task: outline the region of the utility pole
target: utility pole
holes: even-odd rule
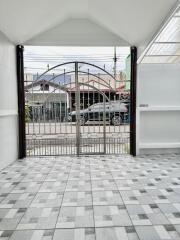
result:
[[[115,92],[116,90],[116,77],[117,63],[117,58],[116,51],[116,47],[114,47],[114,59],[113,57],[114,65],[114,71],[115,85]]]
[[[116,80],[116,71],[117,65],[116,67],[117,62],[116,49],[116,47],[114,47],[114,59],[113,57],[114,65],[114,77]]]

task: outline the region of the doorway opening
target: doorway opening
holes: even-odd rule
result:
[[[131,87],[131,59],[130,48],[87,48],[83,47],[79,48],[59,48],[52,47],[50,52],[40,47],[30,47],[25,47],[24,56],[24,84],[25,106],[26,156],[33,156],[85,155],[96,154],[129,154],[131,150],[130,143],[131,133],[132,109],[131,105],[132,101]],[[70,49],[73,52],[69,53]]]

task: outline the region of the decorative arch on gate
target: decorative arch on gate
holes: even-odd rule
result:
[[[75,64],[73,65],[77,64],[77,65],[81,64],[93,67],[100,70],[105,73],[115,81],[117,81],[113,75],[104,69],[99,66],[98,66],[94,64],[81,61],[69,61],[71,62],[67,62],[60,64],[56,65],[50,68],[46,71],[41,74],[42,75],[37,76],[37,77],[36,81],[40,79],[43,76],[49,72],[60,67],[65,66],[72,64]],[[74,71],[76,70],[72,71],[72,72],[76,72]],[[79,69],[78,72],[80,71]]]
[[[103,96],[104,96],[107,101],[111,100],[105,95],[103,91],[94,86],[94,82],[95,83],[106,88],[110,90],[111,92],[116,93],[116,89],[111,86],[110,81],[108,83],[107,79],[111,79],[114,83],[114,86],[116,82],[121,82],[117,80],[116,80],[114,76],[106,70],[94,64],[85,62],[83,61],[70,61],[60,64],[56,65],[43,72],[42,74],[36,76],[38,77],[34,80],[34,87],[36,83],[36,82],[44,79],[42,78],[49,73],[51,74],[49,75],[53,75],[48,81],[48,82],[52,82],[59,77],[64,76],[64,77],[69,74],[76,74],[74,75],[82,74],[93,77],[97,80],[89,80],[86,82],[78,81],[80,87],[81,86],[85,86],[90,88],[93,89],[98,92]],[[68,92],[72,89],[68,88],[69,83],[60,84],[56,83],[56,86],[52,92],[52,93],[59,89],[68,93]],[[51,73],[53,70],[57,70],[59,68],[65,67],[67,66],[74,66],[74,70],[66,70],[66,68],[63,68],[61,73],[57,74],[56,75]],[[95,69],[101,71],[101,73],[94,73],[90,71],[90,67]],[[106,74],[107,78],[108,76],[110,78],[102,79],[104,78],[100,76],[104,74]],[[87,66],[87,69],[83,70],[80,69],[83,65]],[[76,71],[75,67],[76,63],[78,67],[78,71]],[[75,84],[75,80],[71,81],[71,85]],[[72,87],[76,89],[76,86]]]
[[[40,80],[46,75],[54,70],[59,70],[57,69],[64,68],[60,70],[63,72],[56,74],[55,76],[54,72],[52,75],[54,76],[48,81],[53,81],[57,78],[64,75],[65,76],[69,74],[73,74],[74,73],[75,75],[82,74],[89,76],[93,76],[96,80],[93,82],[98,82],[98,84],[103,86],[115,93],[116,91],[116,89],[111,86],[110,82],[113,82],[113,85],[116,85],[116,82],[120,82],[120,81],[116,79],[113,75],[106,70],[100,67],[101,66],[94,65],[94,64],[81,61],[69,61],[71,62],[67,62],[60,64],[59,64],[50,68],[46,71],[39,75],[35,80],[36,81]],[[90,68],[94,68],[92,69],[95,70],[96,73],[90,71]],[[78,67],[78,69],[76,71],[75,66],[76,64]],[[106,79],[103,78],[102,75],[106,75]],[[73,67],[74,68],[73,70],[69,70],[70,66],[71,68]],[[62,84],[64,87],[69,84]],[[92,87],[93,87],[90,83],[89,85]],[[83,68],[85,70],[80,70]],[[99,71],[101,72],[97,72],[97,70]],[[87,81],[86,84],[88,84]],[[79,82],[80,84],[80,79]]]

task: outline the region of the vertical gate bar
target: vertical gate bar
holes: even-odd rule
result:
[[[51,138],[49,141],[49,154],[47,155],[51,155]]]
[[[40,140],[39,138],[38,145],[38,155],[40,156],[41,155],[40,152],[40,146],[39,148],[40,144]]]
[[[125,144],[124,142],[124,152],[126,155],[128,153],[126,149],[128,148],[125,147],[126,145],[127,140],[126,131],[126,126],[125,113],[123,116],[123,120],[122,125],[123,123],[123,130],[124,140]],[[126,103],[125,96],[126,98],[125,93],[124,91],[123,101],[121,101],[125,104]]]
[[[62,140],[62,132],[63,134],[62,127],[62,115],[61,117],[62,113],[62,101],[60,101],[60,110],[59,108],[60,114],[59,112],[60,116],[60,122],[59,126],[60,124],[59,129],[60,133],[60,137]],[[61,145],[60,151],[61,149],[61,156],[62,154],[62,142]],[[57,148],[56,144],[55,146],[55,150]],[[59,96],[60,94],[60,88],[59,90]],[[60,85],[60,80],[59,83]]]
[[[104,142],[103,140],[104,148],[104,154],[106,154],[106,111],[105,107],[106,107],[105,99],[105,95],[103,95],[103,138]]]
[[[67,121],[66,120],[64,124],[66,125],[64,127],[65,137],[66,135],[65,140],[65,145],[64,145],[66,156],[67,154],[67,138],[68,134]],[[67,101],[66,103],[67,99],[67,96],[66,98],[66,102],[65,100],[64,107],[65,112],[64,110],[65,119],[67,119],[67,113],[66,115],[67,109]],[[64,85],[65,83],[66,85],[66,69],[64,69],[63,74]]]
[[[96,131],[96,109],[93,113],[93,128],[92,139],[95,135]],[[91,88],[93,99],[93,105],[96,103],[95,98],[95,94],[94,89],[95,88]],[[95,152],[95,145],[97,144],[93,143],[92,144],[92,148],[94,154]],[[93,87],[94,87],[94,80],[92,83]]]
[[[27,120],[27,123],[25,123],[25,127],[26,135],[29,135],[29,123]],[[24,83],[24,87],[26,87],[28,84],[27,75],[26,73],[25,77],[26,75]],[[28,118],[29,120],[29,112],[28,114]],[[25,102],[25,106],[26,108],[26,104]]]
[[[40,121],[40,116],[41,116],[41,105],[38,107],[38,123],[37,123],[39,126],[36,127],[38,128],[38,134],[40,135],[40,132],[41,132],[41,128],[40,128],[40,122],[42,122]],[[41,103],[40,103],[41,104]]]
[[[69,87],[69,107],[70,107],[69,111],[72,112],[73,110],[73,105],[72,90],[72,74],[71,77]],[[72,121],[73,123],[72,118],[71,116],[70,123],[70,129],[71,127],[70,132],[72,136],[73,139],[75,133],[73,133],[73,129],[74,129],[72,125]],[[72,143],[73,145],[73,140]]]
[[[68,95],[69,93],[69,112],[72,112],[73,108],[72,110],[72,92],[71,87],[72,89],[71,85],[72,81],[72,75],[70,75],[70,80],[69,89],[67,93]],[[69,139],[72,139],[70,142],[71,146],[70,144],[71,148],[71,152],[70,154],[74,153],[73,147],[75,147],[71,144],[73,144],[73,140],[74,135],[73,131],[72,122],[72,118],[69,119],[71,120],[67,122],[71,122],[68,124],[68,128],[70,128],[70,129],[71,138]],[[70,123],[70,127],[69,126]]]
[[[132,48],[131,46],[131,82],[130,93],[131,91],[130,97],[130,101],[131,105],[130,110],[130,154],[134,156],[136,156],[136,90],[137,72],[137,49],[134,45]]]
[[[75,62],[75,91],[76,107],[76,140],[77,156],[81,155],[80,154],[80,92],[78,78],[78,62]]]
[[[59,155],[59,150],[60,152],[59,146],[58,145],[57,144],[57,138],[56,140],[56,145],[57,146],[58,146],[58,147],[59,148],[56,147],[56,151],[56,155]],[[61,147],[61,152],[63,156],[64,154],[64,144],[62,144]]]
[[[54,129],[55,139],[56,137],[56,133],[57,135],[56,130],[56,106],[55,101],[51,104],[53,107],[53,117],[52,121],[53,123]],[[54,89],[53,93],[55,94],[55,86]],[[48,102],[48,104],[49,104],[49,103]]]
[[[84,93],[85,89],[84,90],[84,85],[82,85],[82,96],[83,100],[82,105],[83,114],[83,118],[86,119],[86,117],[84,113],[84,112],[85,106],[84,108],[85,104],[84,97],[85,97]],[[83,150],[85,148],[87,147],[84,147],[84,141],[86,141],[86,139],[84,139],[85,137],[85,123],[84,126],[81,126],[81,129],[83,129],[82,134],[83,134],[83,145],[81,146]],[[84,83],[84,79],[82,76],[82,83]]]
[[[101,109],[99,109],[99,121],[98,126],[99,124],[99,136],[101,139],[102,134],[101,136],[101,124],[103,123],[100,122],[101,120],[101,112],[100,114]],[[100,73],[98,73],[98,88],[100,91]],[[98,103],[100,103],[101,102],[100,97],[100,92],[98,92]],[[99,146],[98,151],[101,152],[101,144],[99,144]]]
[[[33,137],[33,152],[34,156],[33,154],[34,157],[36,155],[35,148],[36,147],[35,143],[35,139]]]
[[[123,125],[121,128],[122,123],[121,121],[121,124],[119,126],[120,140],[120,143],[118,143],[122,145],[123,140],[124,136],[123,131]],[[117,98],[119,98],[116,100],[118,100],[120,105],[121,105],[121,94],[120,91]],[[120,88],[121,84],[121,78],[118,80],[120,80],[119,85]],[[119,152],[116,152],[122,154],[121,149],[121,147]],[[120,106],[119,107],[120,110]]]
[[[23,53],[24,47],[20,45],[17,45],[16,48],[16,53],[17,71],[17,80],[18,98],[18,127],[19,133],[18,131],[19,142],[18,157],[21,159],[25,157],[26,157],[26,139],[25,120],[25,103],[24,84],[24,64]]]
[[[112,118],[111,113],[112,108],[111,104],[111,100],[110,87],[109,88],[109,90],[108,95],[110,103],[109,101],[109,103],[110,109],[108,110],[110,110],[108,114],[109,120],[108,124],[109,126],[108,131],[109,129],[108,134],[108,144],[109,142],[108,147],[109,153],[113,153],[111,151],[112,142],[111,144],[111,138],[113,141],[111,130],[112,129],[111,122],[111,116]],[[111,87],[111,83],[109,78],[109,87],[110,85]]]
[[[59,131],[58,132],[61,140],[61,98],[60,98],[58,108],[59,118],[59,122],[58,126],[59,124],[58,129]],[[54,140],[54,152],[56,155],[55,148],[57,148],[58,147],[59,150],[59,147],[60,146],[56,146],[55,141]],[[60,88],[59,86],[58,94],[59,92],[59,97],[61,93]],[[58,83],[60,87],[60,79],[58,82]],[[61,142],[58,143],[61,144]]]
[[[121,140],[122,142],[121,128],[122,130],[121,125],[120,123],[119,128],[119,130],[120,136],[117,136],[117,147],[119,143],[120,145],[119,141],[119,138],[121,138],[120,142]],[[121,105],[120,91],[117,97],[117,92],[115,93],[116,95],[116,101],[119,101],[119,110]],[[119,84],[119,88],[121,85],[121,79],[118,80],[120,80]],[[118,146],[117,148],[117,153],[121,153],[122,152],[118,152]]]
[[[42,139],[40,139],[39,142],[40,154],[41,156],[42,154]]]
[[[59,132],[60,130],[60,117],[61,119],[60,112],[61,99],[60,95],[61,97],[60,92],[60,80],[58,81],[59,87],[59,89],[56,89],[56,91],[59,95],[57,99],[57,107],[58,115],[57,130],[57,134],[61,133]],[[55,79],[55,75],[54,73],[54,77]],[[59,143],[60,145],[60,142]],[[55,156],[55,153],[54,154]]]
[[[35,111],[34,107],[35,109],[34,102],[35,102],[34,97],[34,80],[32,83],[32,100],[33,104],[32,109],[32,136],[33,140],[36,135],[35,130],[34,115],[35,117]],[[33,145],[34,151],[34,156],[35,154],[35,140],[34,143],[34,147]]]
[[[88,109],[90,107],[89,100],[90,96],[89,89],[89,83],[88,85],[88,90],[87,88],[88,94]],[[88,84],[90,80],[89,75],[89,68],[88,71]],[[90,128],[88,123],[88,133],[90,133]],[[88,119],[90,119],[90,114],[88,110]]]
[[[45,114],[46,106],[45,108],[46,101],[46,99],[43,103],[43,114],[44,128],[44,133],[43,131],[44,135],[46,131],[45,128]],[[45,83],[43,79],[43,101],[45,97],[44,90],[44,85]]]
[[[47,122],[49,122],[49,126],[48,130],[49,128],[49,132],[51,135],[51,131],[52,129],[51,128],[52,114],[51,115],[52,109],[52,104],[49,100],[48,107],[48,118],[49,118]],[[50,88],[49,86],[48,92],[48,96],[51,95]],[[53,94],[53,91],[52,92]]]

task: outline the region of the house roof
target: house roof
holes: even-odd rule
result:
[[[29,1],[21,0],[0,0],[0,30],[12,41],[16,44],[49,45],[66,45],[97,46],[118,45],[120,46],[135,45],[143,48],[151,40],[153,36],[158,30],[169,13],[178,0],[99,0],[50,0],[33,0]]]
[[[33,88],[42,84],[47,84],[57,89],[59,89],[63,90],[65,88],[61,85],[53,82],[51,82],[47,80],[36,80],[38,81],[33,81],[33,82],[29,84],[24,87],[25,91],[29,91],[28,90]]]

